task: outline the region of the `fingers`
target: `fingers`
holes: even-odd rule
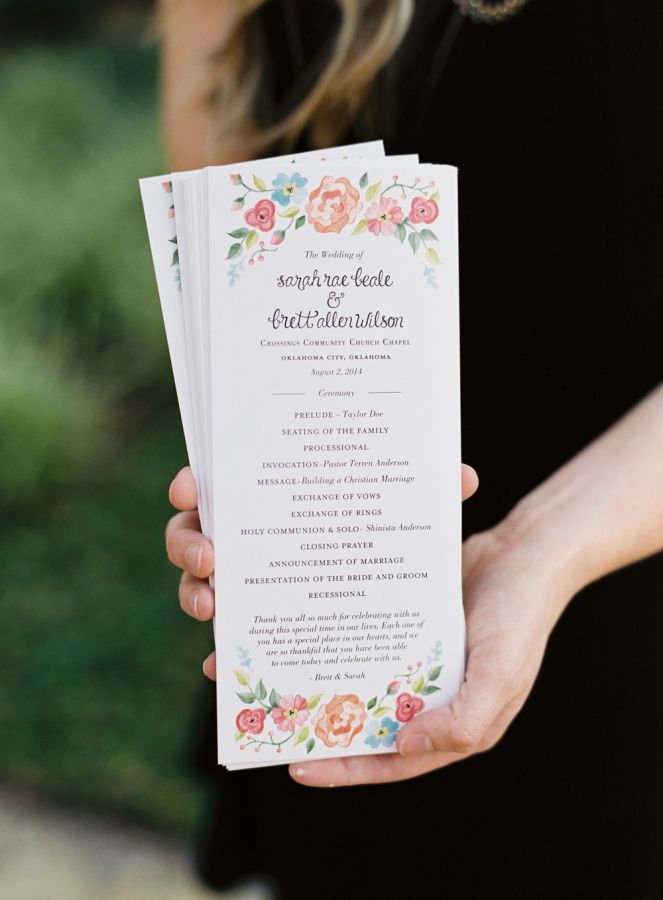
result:
[[[463,501],[471,497],[476,491],[479,485],[479,480],[477,472],[470,466],[462,463],[461,468],[461,496]]]
[[[216,681],[216,652],[212,652],[204,661],[202,667],[203,672],[206,677],[213,681]]]
[[[185,571],[180,581],[179,592],[180,606],[185,613],[200,621],[210,621],[214,614],[214,594],[208,582],[194,577]]]
[[[194,512],[180,512],[171,518],[166,529],[166,544],[168,557],[173,564],[199,578],[205,578],[212,574],[214,567],[214,553],[212,544],[201,534],[198,514]]]
[[[169,490],[169,499],[172,505],[181,510],[192,510],[196,509],[198,500],[196,484],[189,466],[180,470],[171,484]]]
[[[498,668],[478,662],[474,664],[470,655],[465,680],[457,697],[447,706],[422,713],[400,730],[397,740],[398,751],[404,756],[416,756],[436,751],[469,754],[488,749],[491,732],[494,724],[506,706],[512,702],[515,693],[505,678],[500,677]]]
[[[298,783],[311,787],[345,787],[361,784],[374,784],[391,782],[409,779],[464,758],[460,753],[432,753],[422,756],[406,758],[394,753],[371,756],[352,757],[301,763],[294,763],[289,766],[289,775]]]

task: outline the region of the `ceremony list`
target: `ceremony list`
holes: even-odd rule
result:
[[[461,593],[460,446],[456,169],[343,148],[320,157],[258,161],[175,179],[174,202],[181,293],[175,302],[193,306],[181,313],[180,372],[178,389],[190,456],[200,490],[203,527],[215,544],[215,578],[219,761],[229,768],[394,751],[398,730],[421,712],[451,702],[463,681],[465,638]],[[143,188],[148,223],[157,214],[148,201],[149,178]]]

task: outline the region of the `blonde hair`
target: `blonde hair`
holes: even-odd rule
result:
[[[239,0],[237,18],[228,41],[212,61],[214,90],[210,98],[218,124],[217,149],[220,153],[237,142],[237,135],[241,133],[243,146],[256,155],[268,148],[278,146],[287,153],[304,133],[313,146],[333,145],[347,131],[365,100],[375,76],[391,59],[408,29],[413,13],[413,0],[336,0],[342,17],[329,56],[320,72],[303,97],[279,121],[261,126],[256,114],[263,73],[264,45],[259,12],[268,0]]]

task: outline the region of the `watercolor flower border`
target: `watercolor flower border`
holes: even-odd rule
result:
[[[381,697],[376,695],[365,701],[355,694],[334,694],[327,699],[323,692],[309,697],[299,694],[281,694],[274,688],[268,689],[261,676],[255,682],[250,675],[250,658],[246,649],[237,646],[238,658],[245,668],[232,670],[241,689],[236,695],[243,705],[235,717],[235,739],[241,750],[253,749],[256,753],[265,747],[280,754],[289,742],[293,748],[304,744],[305,753],[309,755],[319,741],[329,748],[347,749],[356,737],[364,736],[363,743],[374,750],[394,745],[400,727],[425,709],[427,697],[441,690],[436,684],[444,667],[439,661],[441,654],[441,642],[437,641],[431,650],[426,663],[408,664],[405,672],[395,674],[387,684]]]
[[[226,252],[228,286],[233,286],[243,272],[245,262],[251,266],[265,261],[266,254],[277,252],[286,239],[307,225],[320,234],[341,233],[354,226],[348,233],[353,237],[367,232],[376,237],[394,237],[403,245],[407,245],[415,255],[421,251],[424,258],[423,277],[430,287],[437,288],[436,268],[442,264],[434,245],[439,239],[429,226],[440,216],[439,202],[440,196],[434,180],[423,186],[417,177],[412,184],[401,182],[398,175],[393,175],[390,183],[381,179],[371,182],[368,171],[363,173],[356,187],[346,176],[324,175],[318,186],[308,191],[309,180],[296,171],[291,173],[279,172],[269,187],[256,173],[252,175],[250,185],[241,173],[230,174],[231,183],[243,191],[232,201],[230,212],[242,212],[245,224],[227,233],[232,240]]]

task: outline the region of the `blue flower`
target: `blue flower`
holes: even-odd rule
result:
[[[364,742],[375,749],[381,745],[388,747],[393,745],[396,739],[396,734],[400,726],[389,717],[385,717],[379,722],[376,720],[372,720],[367,727],[369,733]]]
[[[303,177],[298,173],[293,173],[290,177],[284,173],[280,173],[272,183],[274,190],[271,197],[274,202],[278,202],[282,206],[288,206],[291,201],[296,204],[301,203],[305,196],[304,186],[308,183],[308,179]]]

